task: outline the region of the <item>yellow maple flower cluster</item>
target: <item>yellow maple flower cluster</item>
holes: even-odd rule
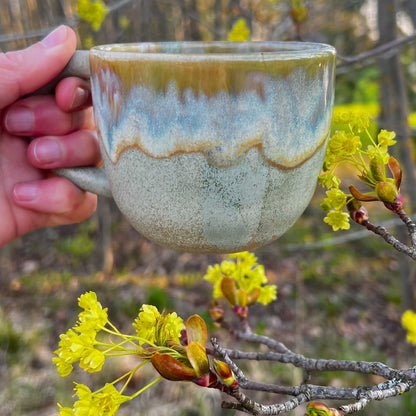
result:
[[[100,371],[105,361],[105,357],[102,351],[96,348],[98,342],[96,339],[97,333],[102,330],[108,321],[107,309],[103,309],[94,292],[88,292],[80,297],[78,304],[84,310],[79,315],[79,320],[73,329],[69,329],[66,333],[60,336],[59,348],[55,353],[57,357],[52,358],[57,367],[59,375],[66,376],[72,372],[74,362],[79,362],[80,367],[89,372],[95,372]]]
[[[416,345],[416,313],[410,310],[408,310],[403,314],[402,319],[402,325],[407,332],[407,341],[415,345]]]
[[[169,341],[171,341],[179,343],[181,332],[184,327],[183,321],[181,317],[177,316],[176,312],[168,313],[169,314],[160,313],[156,307],[152,305],[143,305],[140,312],[132,325],[136,330],[137,335],[142,343],[164,345]]]
[[[250,31],[247,27],[245,19],[241,18],[234,23],[231,30],[228,34],[228,40],[231,41],[245,41],[249,40],[250,36]]]
[[[322,186],[327,188],[326,196],[320,207],[326,214],[324,221],[336,231],[340,229],[350,229],[349,219],[351,218],[358,223],[362,223],[369,218],[366,211],[361,202],[372,201],[381,201],[390,209],[394,210],[400,198],[399,191],[401,179],[401,169],[397,161],[389,155],[388,148],[396,143],[394,132],[383,130],[379,132],[375,140],[369,131],[370,118],[366,115],[359,115],[352,113],[340,113],[334,117],[334,123],[342,127],[330,137],[322,173],[319,177],[319,182]],[[358,178],[372,190],[362,194],[353,185],[349,186],[349,194],[340,189],[341,180],[334,171],[341,165],[349,165],[358,171]],[[367,137],[368,144],[364,146],[360,133]],[[387,177],[387,166],[393,177]],[[343,210],[347,208],[348,214]]]
[[[111,416],[116,414],[121,404],[132,399],[156,382],[159,378],[131,396],[122,395],[125,389],[136,371],[149,361],[146,349],[143,345],[164,348],[169,341],[178,341],[181,332],[184,327],[183,320],[175,314],[160,313],[154,306],[144,305],[135,322],[136,334],[132,336],[120,333],[116,327],[108,320],[107,308],[103,308],[95,292],[87,292],[79,297],[78,304],[83,311],[79,313],[77,323],[64,334],[60,336],[59,348],[55,351],[56,355],[53,360],[61,377],[67,376],[72,372],[74,363],[79,363],[80,368],[90,373],[100,372],[107,357],[130,355],[136,355],[144,360],[141,364],[112,383],[108,383],[102,388],[93,392],[86,386],[82,384],[76,384],[74,397],[78,397],[72,408],[60,406],[60,416],[86,416],[91,414]],[[120,392],[113,386],[125,378],[127,380]],[[158,336],[153,335],[146,325],[151,321],[154,325],[153,331],[158,330]],[[98,333],[106,334],[110,337],[107,342],[97,338]],[[119,337],[119,342],[114,342],[115,337]],[[163,340],[163,344],[154,344]],[[147,311],[151,311],[151,319]]]
[[[99,30],[104,19],[108,13],[108,9],[105,3],[101,0],[78,0],[77,7],[77,11],[79,18],[89,22],[95,32]]]
[[[77,323],[64,334],[60,336],[59,348],[55,351],[56,355],[53,359],[60,376],[65,377],[72,372],[74,363],[79,363],[79,367],[90,373],[100,372],[107,358],[134,355],[142,361],[137,366],[117,379],[96,391],[91,391],[87,385],[76,383],[74,395],[77,399],[72,407],[64,407],[59,404],[59,416],[87,416],[91,415],[114,416],[122,403],[132,400],[163,378],[173,381],[191,381],[198,385],[213,388],[235,390],[238,385],[234,375],[227,364],[214,360],[211,365],[206,352],[207,330],[205,323],[198,315],[191,316],[186,323],[175,312],[171,313],[159,312],[154,305],[143,305],[133,324],[135,335],[127,335],[120,332],[108,319],[107,308],[103,308],[94,292],[87,292],[79,297],[78,304],[82,310],[79,314]],[[132,395],[124,395],[125,391],[134,374],[149,362],[158,373],[158,377]],[[114,386],[119,383],[123,384],[119,391]]]
[[[276,285],[268,285],[268,280],[265,274],[264,266],[257,264],[257,258],[253,253],[247,252],[230,254],[230,260],[225,260],[213,266],[209,266],[204,279],[214,284],[213,293],[213,298],[225,298],[236,311],[240,308],[246,308],[253,303],[258,302],[265,305],[271,302],[277,298],[277,289]]]

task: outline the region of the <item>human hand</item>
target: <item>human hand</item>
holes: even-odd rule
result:
[[[70,27],[62,26],[55,30],[44,39],[24,50],[0,54],[0,120],[0,247],[18,237],[41,227],[69,224],[81,221],[89,217],[96,209],[96,196],[83,191],[67,180],[53,175],[49,169],[77,166],[94,165],[101,161],[94,126],[91,104],[89,82],[74,77],[63,79],[57,86],[54,95],[24,97],[45,85],[60,73],[74,53],[76,45],[76,36]],[[29,145],[28,137],[36,137]]]

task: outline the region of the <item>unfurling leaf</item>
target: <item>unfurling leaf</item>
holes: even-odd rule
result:
[[[190,342],[187,347],[187,355],[188,359],[192,366],[196,374],[196,377],[199,377],[209,372],[209,361],[204,347],[200,343],[196,342]]]
[[[208,336],[207,333],[207,328],[205,323],[203,319],[198,315],[193,315],[187,319],[186,326],[186,332],[187,340],[188,344],[195,342],[199,343],[201,346],[205,348]]]
[[[397,189],[401,189],[400,188],[402,177],[402,171],[401,167],[399,163],[394,157],[390,157],[388,161],[388,165],[391,172],[393,176]]]
[[[237,304],[238,304],[237,292],[236,283],[234,279],[228,277],[224,277],[221,281],[220,287],[223,295],[228,302],[233,306]]]
[[[190,381],[197,378],[195,371],[191,368],[186,365],[175,358],[167,354],[157,353],[151,357],[151,362],[153,366],[159,373],[163,377],[168,380],[173,381]]]
[[[359,201],[366,201],[368,202],[373,201],[377,201],[377,197],[376,199],[375,197],[363,194],[356,189],[352,184],[351,186],[350,184],[349,189],[353,197]]]

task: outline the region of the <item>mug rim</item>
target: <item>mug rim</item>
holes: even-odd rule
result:
[[[334,47],[324,43],[289,41],[244,41],[240,42],[228,41],[170,41],[168,42],[150,42],[116,43],[93,46],[90,50],[90,55],[109,60],[127,60],[131,59],[148,60],[175,61],[179,60],[194,61],[214,60],[227,61],[242,60],[246,61],[257,60],[288,60],[314,58],[321,56],[336,56],[336,51]],[[201,48],[207,49],[201,53]]]

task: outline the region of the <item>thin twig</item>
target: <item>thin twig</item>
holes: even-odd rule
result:
[[[242,392],[238,391],[232,395],[239,403],[225,402],[222,403],[222,407],[228,409],[234,409],[238,410],[255,415],[264,415],[266,416],[283,414],[288,412],[294,409],[300,405],[310,400],[310,397],[306,394],[302,394],[283,403],[276,404],[270,405],[263,405],[254,401],[246,396]]]
[[[391,52],[398,53],[399,49],[404,46],[415,41],[416,41],[416,32],[412,34],[392,41],[379,46],[369,51],[351,57],[343,56],[338,54],[338,58],[341,59],[342,63],[337,65],[337,73],[345,73],[351,65],[358,64],[363,65],[364,62],[372,59],[380,57],[382,55],[386,55],[387,52],[390,52],[389,57],[391,56]]]
[[[292,251],[303,250],[309,250],[320,249],[324,247],[333,246],[347,243],[353,241],[359,240],[365,238],[367,238],[369,234],[366,230],[359,230],[328,238],[309,243],[303,243],[289,244],[285,246],[285,249]],[[387,227],[400,226],[404,226],[403,220],[397,219],[399,218],[394,218],[380,223],[380,226],[387,228]],[[409,218],[414,223],[415,219]]]
[[[387,398],[397,396],[402,394],[410,389],[415,387],[414,383],[406,382],[400,382],[392,387],[386,389],[378,390],[374,389],[363,393],[362,397],[355,403],[348,405],[344,405],[339,408],[344,414],[348,414],[360,411],[371,402],[377,400],[383,400]]]
[[[402,221],[406,226],[408,230],[412,245],[413,249],[416,249],[416,224],[412,219],[403,209],[397,210],[397,214]]]
[[[239,339],[242,339],[251,342],[262,344],[268,347],[270,350],[281,353],[294,353],[282,343],[276,340],[270,338],[266,336],[256,334],[252,332],[249,326],[245,326],[244,331],[236,329],[225,320],[221,322],[221,327],[227,330],[230,334]]]
[[[403,243],[398,240],[383,227],[379,226],[376,226],[368,221],[363,221],[362,224],[364,226],[370,231],[382,237],[386,242],[394,247],[398,251],[405,254],[411,258],[411,259],[416,260],[416,250],[412,247],[410,247]]]
[[[349,360],[340,360],[322,359],[308,358],[300,354],[290,353],[292,354],[284,354],[273,352],[264,353],[254,352],[246,352],[232,349],[220,348],[221,354],[226,354],[230,359],[245,360],[268,361],[274,361],[286,364],[291,364],[306,371],[317,371],[321,372],[328,371],[341,371],[354,372],[362,374],[368,374],[377,375],[387,379],[392,379],[401,376],[412,382],[416,382],[416,374],[412,369],[400,370],[393,369],[382,363],[378,362],[355,361]]]
[[[300,386],[281,386],[255,382],[247,379],[241,370],[230,357],[241,359],[271,359],[284,356],[285,354],[269,353],[264,354],[258,353],[246,353],[239,351],[227,349],[220,347],[216,339],[212,337],[211,342],[215,351],[230,367],[236,376],[239,384],[239,389],[227,393],[238,402],[222,402],[222,408],[235,409],[255,415],[277,415],[285,413],[308,401],[322,399],[331,400],[357,400],[356,402],[348,405],[341,406],[340,410],[343,414],[347,414],[359,411],[372,401],[377,400],[383,400],[390,397],[400,395],[414,387],[416,383],[416,373],[415,368],[400,370],[390,368],[384,364],[376,362],[351,361],[339,360],[307,359],[298,354],[286,354],[287,355],[294,355],[301,359],[302,365],[297,363],[299,367],[303,368],[307,371],[314,369],[320,371],[332,371],[336,370],[347,371],[354,371],[365,374],[379,375],[389,379],[385,382],[374,386],[349,387],[320,386],[309,384],[304,384]],[[270,405],[263,405],[254,401],[241,392],[240,388],[248,390],[261,391],[294,396],[294,398],[282,403]],[[291,361],[282,360],[286,363]]]

